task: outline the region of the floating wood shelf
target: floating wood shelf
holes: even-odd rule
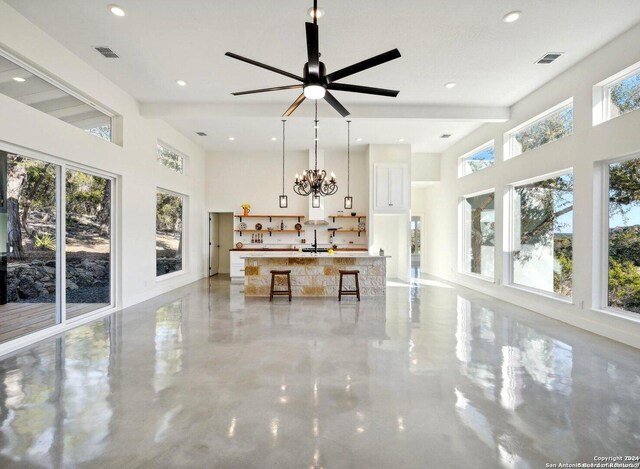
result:
[[[358,215],[354,216],[348,215],[329,215],[330,218],[350,218],[354,219],[359,218],[366,218],[366,215]]]
[[[361,233],[366,233],[366,230],[350,230],[341,229],[337,230],[331,230],[334,231],[337,233],[357,233],[359,238],[361,235]]]
[[[243,218],[269,218],[269,221],[272,222],[272,218],[297,218],[299,223],[303,218],[304,220],[305,216],[305,215],[273,215],[266,214],[268,215],[234,215],[234,217],[239,218],[241,222]]]
[[[256,233],[268,233],[270,237],[271,235],[272,237],[272,233],[297,233],[299,237],[301,233],[305,231],[303,230],[270,230],[272,231],[266,230],[259,230],[251,229],[241,230],[237,229],[233,231],[240,233],[241,237],[243,232]]]

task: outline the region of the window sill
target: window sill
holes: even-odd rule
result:
[[[634,313],[623,310],[612,308],[606,307],[608,308],[592,308],[592,310],[598,313],[604,314],[622,319],[629,320],[640,324],[640,313]]]
[[[172,279],[173,278],[178,277],[185,274],[187,270],[183,269],[178,271],[162,275],[163,276],[158,276],[155,278],[156,282],[157,283]]]
[[[553,293],[541,290],[520,285],[516,284],[504,284],[505,287],[542,297],[561,302],[567,304],[574,305],[573,298],[569,298]]]
[[[476,274],[462,271],[458,271],[457,273],[466,277],[477,279],[489,283],[496,284],[495,277],[489,277]]]

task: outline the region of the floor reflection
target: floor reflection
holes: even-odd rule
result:
[[[197,283],[67,333],[0,360],[0,467],[206,467],[432,467],[525,468],[544,467],[545,462],[591,461],[595,454],[632,454],[640,445],[638,393],[640,386],[639,352],[484,296],[425,278],[388,290],[386,298],[363,298],[361,302],[306,298],[287,302],[242,298],[240,288],[215,277],[208,282]]]

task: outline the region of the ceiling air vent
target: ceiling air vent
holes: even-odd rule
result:
[[[119,58],[119,56],[112,51],[109,47],[103,46],[95,47],[95,49],[105,57],[108,58]]]
[[[557,59],[562,55],[565,53],[561,52],[554,52],[552,53],[548,53],[538,60],[535,62],[538,64],[549,64],[553,62]]]
[[[202,137],[204,137],[208,135],[205,132],[199,131],[197,132],[196,133],[196,134]]]
[[[447,139],[451,137],[451,134],[442,134],[440,137],[440,138],[445,139]]]

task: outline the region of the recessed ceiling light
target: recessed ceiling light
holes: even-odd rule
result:
[[[187,82],[183,80],[178,80],[177,79],[176,84],[182,87],[186,86],[187,84]]]
[[[356,141],[360,142],[361,140],[362,142],[362,138],[356,138]]]
[[[111,4],[106,8],[114,15],[120,17],[124,17],[126,13],[125,12],[121,7],[115,4]]]
[[[21,77],[13,77],[13,79],[14,81],[22,83],[26,81],[27,80]]]
[[[457,84],[454,82],[449,82],[444,85],[445,88],[450,89],[454,88]]]
[[[317,18],[321,18],[323,17],[325,13],[323,9],[318,8],[318,9],[314,11],[313,7],[312,7],[307,10],[308,15],[312,18],[316,17],[317,15]]]
[[[403,142],[406,140],[404,138],[400,138],[399,137],[398,142]]]
[[[228,138],[229,141],[234,141],[235,139],[235,138],[231,136],[229,137]]]
[[[512,23],[520,19],[522,12],[520,11],[511,11],[503,16],[503,22],[508,23]]]
[[[272,141],[277,141],[277,138],[276,137],[272,137],[271,140]]]

